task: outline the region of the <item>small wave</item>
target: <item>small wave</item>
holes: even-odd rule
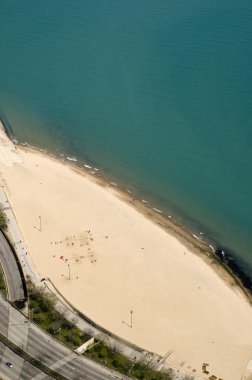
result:
[[[215,250],[213,246],[211,245],[209,245],[209,247],[215,254]]]
[[[100,170],[99,169],[94,167],[93,169],[96,171]]]
[[[112,182],[111,181],[110,185],[117,186],[118,186],[116,183]]]
[[[22,143],[20,143],[20,145],[25,146],[32,149],[37,150],[39,150],[37,147],[26,142]]]
[[[156,208],[153,208],[154,211],[158,213],[162,213],[160,214],[164,213],[160,210]]]
[[[197,240],[202,242],[202,241],[197,235],[193,234],[191,235]]]
[[[74,157],[66,157],[67,160],[77,162],[77,159]]]
[[[126,188],[126,191],[131,194],[132,192]]]
[[[88,169],[92,169],[92,167],[88,165],[84,164],[84,167]]]

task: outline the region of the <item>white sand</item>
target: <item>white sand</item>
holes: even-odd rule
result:
[[[147,349],[163,355],[171,349],[172,353],[166,361],[189,372],[196,368],[195,375],[202,376],[202,362],[209,363],[208,371],[218,377],[227,380],[239,380],[252,356],[252,308],[238,289],[229,285],[203,260],[192,252],[179,241],[167,233],[114,194],[114,190],[100,186],[86,177],[57,161],[40,153],[18,149],[23,162],[10,167],[0,162],[1,180],[14,210],[25,239],[31,258],[42,277],[48,276],[60,291],[79,309],[95,321],[116,334]],[[129,328],[130,320],[130,310],[133,310],[133,327]],[[39,231],[40,225],[39,216],[41,216],[42,231]],[[70,264],[70,281],[68,278]]]

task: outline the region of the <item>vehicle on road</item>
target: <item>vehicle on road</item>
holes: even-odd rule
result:
[[[12,366],[14,365],[10,362],[5,362],[5,365],[9,367],[10,368],[14,367]]]

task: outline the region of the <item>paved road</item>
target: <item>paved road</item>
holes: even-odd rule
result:
[[[31,323],[20,313],[0,297],[0,332],[22,349],[35,358],[47,366],[71,380],[101,380],[110,379],[114,380],[119,379],[127,379],[127,378],[100,365],[82,356],[78,355],[52,338],[47,334],[35,325]],[[0,374],[5,370],[4,374],[8,373],[12,370],[11,374],[16,374],[11,377],[11,380],[46,380],[50,377],[38,371],[35,373],[36,369],[15,355],[10,357],[9,349],[2,347],[4,357],[4,361],[15,361],[13,368],[10,369],[4,365],[0,366]],[[25,371],[28,367],[28,372]]]
[[[0,341],[0,378],[4,380],[29,380],[34,379],[38,376],[43,376],[43,379],[49,380],[53,379],[49,376],[48,376],[32,365],[17,355],[7,347]],[[13,366],[10,368],[4,363],[11,362]]]
[[[8,299],[12,302],[20,301],[25,299],[25,295],[24,291],[21,277],[15,257],[7,241],[0,230],[0,262],[5,275],[7,281],[8,291]]]
[[[7,347],[0,341],[0,378],[14,380],[27,380],[31,379],[41,373],[42,374],[40,370],[34,367],[29,363],[25,361],[17,355]],[[12,340],[11,335],[16,331],[12,331],[13,327],[9,320],[11,313],[9,313],[9,309],[7,304],[5,305],[1,303],[0,304],[1,309],[0,314],[0,332],[5,336]],[[6,362],[10,362],[14,365],[11,369],[5,365]],[[48,375],[47,379],[51,379]]]

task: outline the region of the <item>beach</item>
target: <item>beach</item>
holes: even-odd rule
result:
[[[167,232],[138,209],[133,198],[125,199],[115,186],[105,182],[95,175],[76,168],[66,161],[62,162],[41,152],[25,147],[11,146],[14,159],[5,159],[9,154],[0,152],[0,181],[8,197],[25,240],[29,255],[41,278],[49,278],[56,287],[77,309],[102,326],[117,335],[147,350],[163,355],[169,352],[167,363],[199,376],[203,376],[202,363],[209,363],[208,370],[219,378],[230,380],[240,379],[252,355],[252,308],[244,294],[232,278],[206,255],[195,253],[195,248],[182,240],[174,233]]]

